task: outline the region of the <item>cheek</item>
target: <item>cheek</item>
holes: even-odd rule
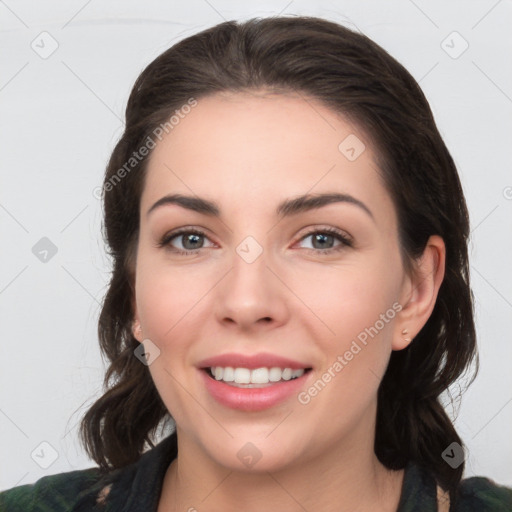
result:
[[[145,338],[149,338],[160,350],[159,356],[152,363],[149,368],[154,384],[171,415],[180,425],[190,425],[189,411],[194,408],[194,403],[183,389],[190,387],[189,376],[186,372],[186,362],[190,354],[190,347],[197,336],[193,329],[198,329],[197,314],[199,301],[208,290],[204,278],[198,279],[189,268],[185,271],[181,268],[167,264],[161,259],[149,256],[142,256],[138,261],[136,288],[137,306]],[[195,415],[199,411],[191,410]]]
[[[387,366],[391,352],[391,343],[394,319],[400,306],[394,299],[393,287],[389,281],[387,287],[376,289],[373,277],[364,272],[354,272],[339,273],[336,278],[332,274],[328,292],[318,286],[314,288],[314,311],[323,322],[313,320],[310,325],[323,356],[322,364],[316,373],[315,379],[299,398],[300,403],[308,405],[310,411],[316,411],[312,416],[329,417],[333,423],[328,429],[334,436],[340,428],[350,429],[369,409],[376,399],[377,391]]]
[[[172,339],[176,339],[176,332],[185,324],[189,318],[194,316],[194,309],[211,287],[210,282],[204,271],[199,272],[190,267],[179,266],[165,261],[165,256],[147,257],[142,256],[138,262],[136,289],[137,307],[144,330],[144,335],[158,343],[162,344]]]
[[[295,293],[310,310],[309,317],[317,318],[318,332],[323,334],[323,338],[330,340],[330,347],[335,342],[343,343],[348,338],[355,338],[360,333],[376,324],[379,331],[387,331],[391,322],[396,315],[393,305],[399,295],[398,274],[391,265],[383,265],[376,257],[374,262],[369,258],[364,262],[336,267],[330,266],[317,266],[313,274],[303,269],[295,275],[299,277],[292,285]],[[384,315],[384,325],[381,319]]]
[[[168,332],[176,322],[175,317],[176,310],[179,304],[177,293],[171,293],[171,285],[175,290],[179,283],[171,282],[165,275],[161,275],[157,272],[147,274],[140,272],[136,289],[137,305],[139,313],[144,330],[145,337],[152,339],[159,345],[164,341],[168,334]]]
[[[399,266],[376,255],[363,261],[337,268],[329,267],[319,268],[314,279],[295,283],[295,289],[312,311],[306,311],[311,336],[316,339],[323,354],[322,368],[319,373],[322,381],[334,383],[328,385],[336,396],[336,400],[348,401],[352,398],[373,395],[385,371],[391,352],[391,345],[395,318],[401,307],[397,301],[399,288],[400,271]],[[324,372],[328,372],[323,379]]]

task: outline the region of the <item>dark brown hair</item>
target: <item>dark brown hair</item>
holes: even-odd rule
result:
[[[148,369],[133,354],[139,343],[132,335],[135,258],[138,241],[140,203],[148,157],[139,160],[120,180],[112,181],[133,155],[173,113],[192,98],[199,99],[223,91],[250,91],[261,89],[279,93],[294,92],[317,100],[353,122],[372,140],[384,181],[398,213],[400,249],[409,270],[423,251],[430,235],[441,235],[446,245],[446,271],[432,315],[408,348],[393,353],[378,393],[375,451],[381,462],[390,469],[401,469],[411,460],[429,469],[443,488],[454,494],[465,465],[452,469],[440,455],[453,442],[463,444],[440,402],[440,395],[476,361],[472,294],[469,283],[467,244],[469,232],[468,213],[456,167],[436,127],[429,104],[414,78],[392,57],[369,38],[337,24],[315,17],[277,17],[226,22],[180,41],[149,64],[136,81],[127,104],[125,131],[114,149],[106,170],[103,190],[104,234],[114,269],[99,320],[98,332],[101,348],[110,363],[104,380],[105,394],[94,403],[83,418],[79,435],[88,453],[105,472],[137,461],[148,443],[152,447],[157,428],[171,418],[154,385]]]

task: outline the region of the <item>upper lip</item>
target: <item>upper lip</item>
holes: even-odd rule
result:
[[[201,360],[198,364],[198,368],[221,367],[245,368],[252,369],[261,368],[265,367],[269,368],[276,367],[282,368],[301,369],[310,368],[311,366],[307,364],[271,353],[260,353],[249,355],[234,353],[227,353]]]

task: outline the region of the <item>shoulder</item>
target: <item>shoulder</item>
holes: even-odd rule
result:
[[[156,510],[164,476],[169,464],[177,455],[176,433],[175,432],[156,446],[142,454],[138,460],[129,465],[102,473],[98,467],[46,476],[31,484],[24,485],[0,492],[0,512],[115,512],[126,509],[129,503],[133,510],[142,511]]]
[[[108,476],[103,475],[98,468],[89,468],[42,477],[34,483],[19,486],[0,492],[0,512],[61,512],[75,510],[76,505],[85,500],[91,503],[97,502],[102,490],[108,483]]]
[[[453,511],[458,512],[512,512],[512,488],[506,487],[498,484],[490,479],[482,477],[472,477],[462,481],[459,487],[455,501]]]
[[[471,477],[461,481],[451,499],[450,512],[512,512],[512,488],[502,486],[488,478],[480,477]],[[439,489],[432,471],[410,460],[405,469],[401,495],[398,512],[411,512],[419,510],[423,512],[433,512],[444,509],[438,507],[438,505],[445,504],[443,491],[438,496]]]

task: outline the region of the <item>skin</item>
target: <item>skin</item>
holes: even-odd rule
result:
[[[373,451],[377,390],[392,351],[405,348],[431,315],[444,273],[445,248],[442,239],[432,235],[413,275],[406,273],[400,256],[396,212],[389,194],[381,180],[370,143],[358,128],[313,99],[254,91],[250,93],[222,93],[198,100],[198,104],[158,143],[151,156],[141,202],[136,268],[134,336],[140,341],[150,338],[161,354],[148,366],[157,389],[177,425],[179,454],[166,473],[158,512],[174,510],[222,511],[243,510],[340,511],[397,510],[404,471],[390,471],[380,464]],[[282,404],[260,412],[235,411],[216,402],[202,384],[196,365],[204,358],[228,352],[269,352],[307,362],[313,368],[303,389],[307,390],[349,347],[361,332],[373,325],[396,302],[402,308],[307,405],[299,402],[295,395]],[[278,202],[301,195],[334,191],[349,194],[367,205],[374,217],[351,203],[335,203],[284,219],[274,215]],[[170,204],[145,214],[156,201],[171,192],[215,200],[222,212],[217,219]],[[182,256],[171,250],[192,247],[182,235],[173,239],[167,247],[156,247],[163,236],[181,227],[197,228],[207,234],[194,245],[202,248]],[[355,134],[367,147],[357,159],[350,162],[337,146],[350,134]],[[336,238],[317,245],[310,231],[320,232],[330,226],[351,237],[354,247],[343,246]],[[264,252],[253,262],[248,264],[235,250],[248,235],[253,237]],[[249,441],[256,447],[262,457],[251,467],[245,467],[236,454]],[[325,254],[325,248],[341,246],[341,250]]]

